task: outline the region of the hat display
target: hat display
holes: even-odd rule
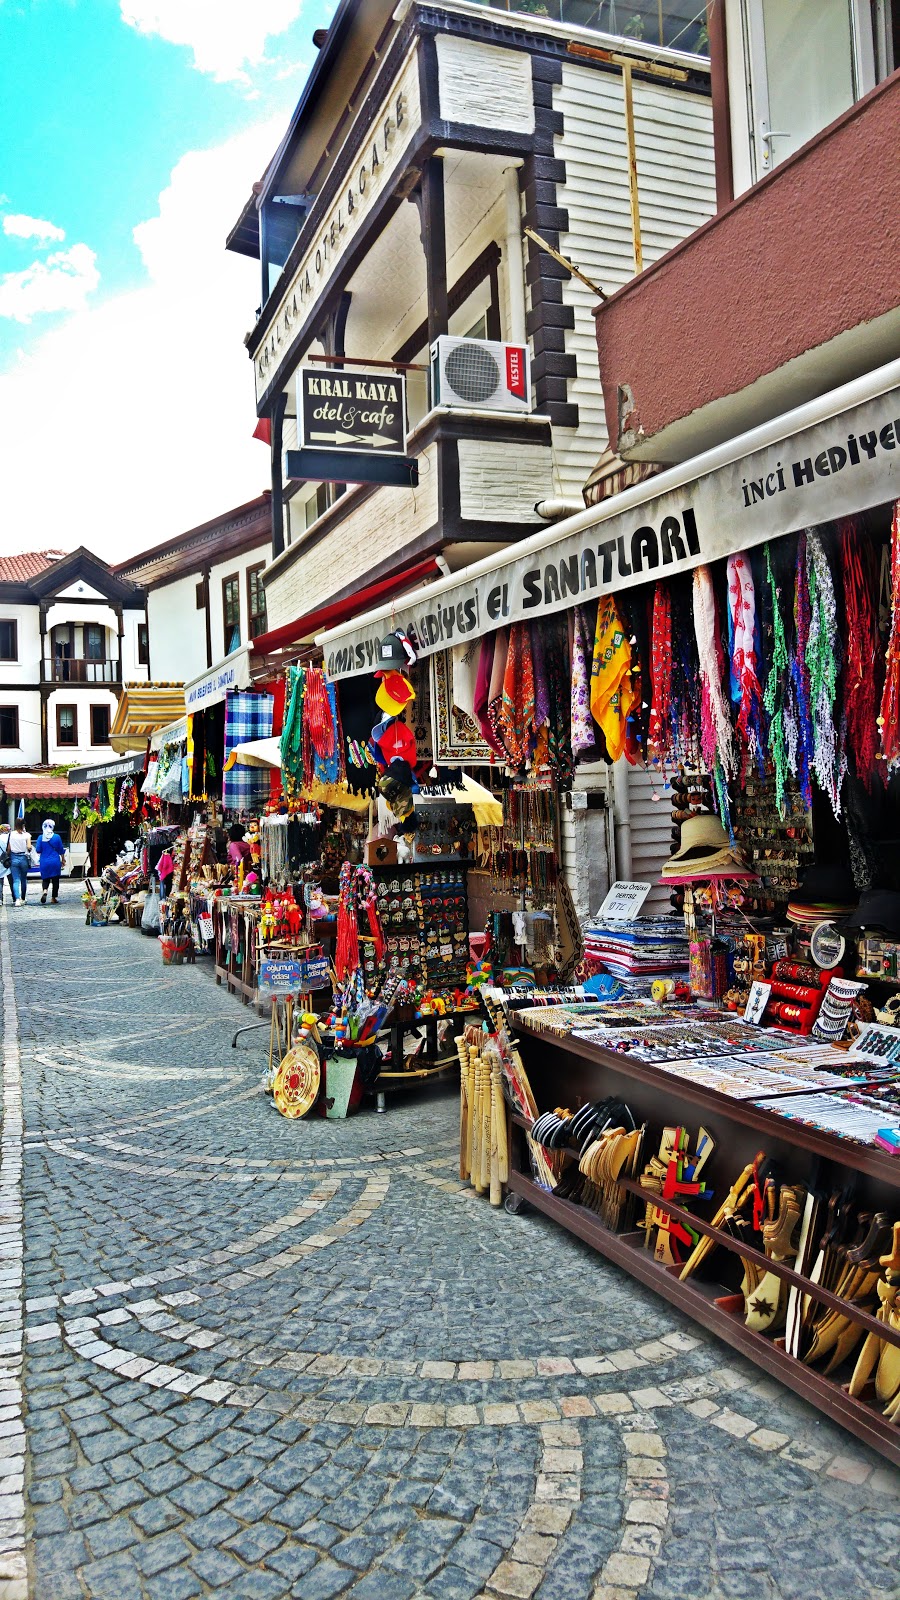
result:
[[[382,758],[389,764],[397,758],[407,763],[410,767],[414,766],[417,758],[417,750],[415,738],[411,729],[403,721],[391,721],[380,735],[377,741]]]
[[[846,924],[848,929],[874,929],[896,938],[900,938],[900,893],[890,890],[870,890],[862,893],[857,908],[851,912]]]
[[[404,669],[416,662],[416,653],[406,634],[399,629],[385,636],[379,644],[377,654],[380,668],[389,668]]]
[[[375,696],[377,706],[389,715],[396,716],[415,698],[415,692],[410,681],[400,670],[387,670],[375,674],[382,679]]]
[[[727,833],[717,816],[707,812],[700,812],[687,818],[682,825],[680,845],[662,868],[662,879],[667,882],[686,882],[714,877],[754,877],[753,872],[732,848]]]

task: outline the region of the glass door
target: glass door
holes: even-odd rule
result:
[[[745,28],[751,83],[751,136],[757,180],[809,140],[876,84],[870,0],[759,0],[744,0]]]

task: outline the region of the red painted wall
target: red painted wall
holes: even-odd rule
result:
[[[600,368],[610,440],[618,440],[618,384],[629,384],[635,399],[631,422],[648,436],[714,400],[739,391],[799,355],[897,306],[900,291],[900,71],[893,75],[759,183],[611,297],[595,313]]]

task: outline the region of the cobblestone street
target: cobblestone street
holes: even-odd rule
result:
[[[779,1600],[897,1596],[900,1474],[540,1217],[493,1212],[457,1182],[457,1099],[449,1089],[342,1122],[280,1120],[261,1088],[265,1034],[249,1034],[231,1049],[233,1028],[255,1019],[214,983],[208,967],[162,968],[157,943],[120,928],[85,929],[75,886],[65,885],[63,907],[0,913],[5,1029],[2,1207],[1,1594],[9,1600],[181,1600],[214,1594],[240,1599],[467,1600],[476,1596],[577,1600],[679,1600],[726,1596]]]

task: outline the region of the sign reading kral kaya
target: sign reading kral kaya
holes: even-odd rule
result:
[[[297,376],[297,410],[302,445],[314,449],[404,455],[406,448],[405,408],[405,380],[403,375],[345,367],[331,370],[318,367],[299,369]]]
[[[673,473],[660,475],[657,494],[626,492],[627,509],[584,513],[570,520],[574,530],[549,543],[543,535],[520,543],[513,558],[484,572],[475,571],[398,601],[390,616],[320,634],[328,676],[335,679],[375,670],[381,636],[402,627],[420,655],[430,655],[511,623],[557,612],[602,594],[669,577],[807,526],[864,511],[900,496],[900,390],[894,389],[756,451],[668,488]]]

